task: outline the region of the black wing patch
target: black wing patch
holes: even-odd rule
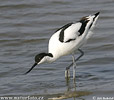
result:
[[[69,23],[60,28],[57,31],[61,30],[59,35],[59,40],[60,42],[64,42],[64,31],[65,31],[65,29],[67,29],[69,26],[71,26],[73,23]],[[61,29],[62,29],[62,30]]]
[[[85,29],[86,26],[89,20],[88,20],[85,18],[83,18],[83,19],[78,22],[81,22],[82,23],[81,27],[78,32],[81,33],[77,36],[80,36],[84,33]]]
[[[70,42],[76,40],[76,38],[72,39],[70,39],[65,42],[65,43]]]
[[[71,25],[74,23],[69,23],[65,25],[55,31],[56,32],[60,30],[68,25],[72,24]]]

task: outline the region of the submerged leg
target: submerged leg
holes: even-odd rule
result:
[[[65,72],[65,78],[68,79],[70,78],[70,73],[69,69],[66,69]]]
[[[65,78],[69,78],[70,76],[70,71],[69,70],[72,65],[73,65],[73,61],[67,68],[66,66],[65,74]],[[80,49],[77,50],[82,54],[77,58],[76,57],[75,62],[79,60],[84,54],[84,52]]]

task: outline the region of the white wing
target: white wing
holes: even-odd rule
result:
[[[75,40],[80,33],[78,32],[82,24],[80,22],[73,24],[74,23],[70,23],[66,25],[61,28],[60,27],[59,34],[59,41],[64,43],[69,42]]]

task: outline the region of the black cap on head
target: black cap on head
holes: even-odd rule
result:
[[[43,57],[47,56],[47,54],[45,53],[39,53],[41,54],[37,54],[35,57],[35,62],[38,63],[43,59]]]
[[[28,74],[40,61],[46,56],[52,57],[54,56],[50,53],[39,53],[41,54],[37,54],[35,57],[35,63],[33,65],[25,74]]]

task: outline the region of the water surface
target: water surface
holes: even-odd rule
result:
[[[87,1],[81,0],[53,0],[55,1],[49,0],[25,0],[21,1],[17,0],[1,0],[0,3],[0,96],[35,96],[39,97],[42,96],[46,99],[51,98],[63,97],[66,93],[68,97],[65,98],[65,100],[74,100],[74,98],[81,100],[92,100],[94,96],[114,96],[114,74],[113,76],[114,70],[114,30],[114,0],[85,0]],[[46,64],[38,66],[27,75],[21,75],[24,73],[31,67],[34,62],[34,56],[41,52],[47,52],[48,41],[50,37],[57,29],[66,24],[70,22],[74,22],[78,21],[81,17],[92,14],[97,13],[95,12],[101,11],[100,16],[96,27],[94,30],[94,34],[91,38],[86,45],[84,45],[82,49],[86,54],[77,62],[76,77],[76,90],[75,92],[73,81],[71,77],[70,81],[68,85],[64,77],[64,72],[65,68],[71,61],[71,56],[67,56],[63,57],[55,62],[51,64]],[[76,58],[79,54],[77,51]],[[72,68],[71,73],[72,75]]]

